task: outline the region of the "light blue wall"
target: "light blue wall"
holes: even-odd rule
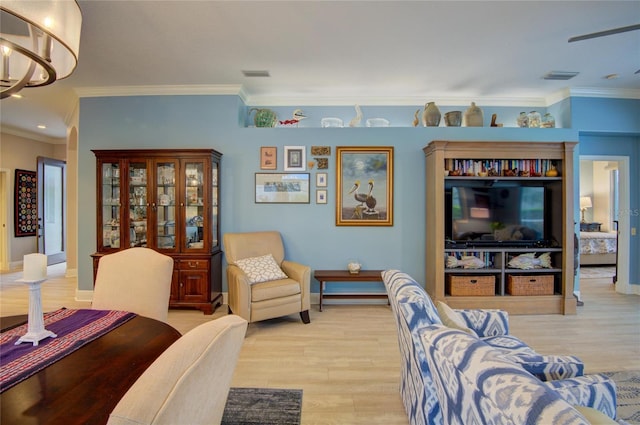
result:
[[[344,269],[348,259],[357,258],[368,269],[400,268],[420,281],[424,280],[425,229],[425,177],[423,148],[432,140],[543,141],[578,141],[578,130],[572,129],[466,128],[410,128],[414,112],[420,107],[362,107],[366,118],[378,116],[388,118],[396,128],[318,128],[321,116],[339,116],[347,123],[355,114],[352,107],[316,108],[302,107],[310,117],[302,123],[308,128],[245,128],[247,108],[236,96],[204,96],[170,96],[83,98],[80,103],[79,184],[80,213],[79,218],[79,290],[90,290],[92,271],[90,256],[96,249],[96,225],[95,206],[96,192],[95,158],[90,149],[155,148],[213,148],[223,152],[221,198],[222,233],[272,229],[282,232],[288,257],[317,269]],[[394,146],[395,155],[394,196],[394,227],[335,227],[335,146]],[[311,170],[312,203],[301,205],[266,204],[255,205],[253,196],[255,172],[259,172],[259,146],[276,146],[278,150],[278,171],[282,171],[283,146],[304,144],[310,157],[310,145],[332,146],[329,168],[328,204],[315,205],[315,170]],[[519,111],[533,108],[498,108],[498,121],[512,126]],[[280,120],[288,118],[294,108],[278,108]],[[485,124],[490,118],[491,109],[486,109]],[[311,291],[318,292],[318,286],[314,280]],[[631,281],[639,282],[637,270]],[[432,206],[426,205],[426,214],[430,213]],[[380,285],[372,284],[372,288],[380,289]],[[454,109],[465,110],[466,105]]]

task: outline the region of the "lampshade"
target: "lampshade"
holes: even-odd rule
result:
[[[591,208],[592,206],[591,198],[588,196],[584,196],[586,197],[580,197],[580,209],[583,210],[588,209],[586,208]]]
[[[47,0],[19,1],[3,0],[0,4],[0,39],[2,62],[0,76],[2,89],[0,98],[5,98],[19,91],[24,87],[32,87],[48,85],[71,74],[77,66],[82,18],[80,8],[75,0]]]

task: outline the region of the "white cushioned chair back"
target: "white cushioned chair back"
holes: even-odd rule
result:
[[[263,232],[231,233],[227,233],[223,235],[224,251],[228,264],[235,264],[236,260],[272,254],[276,262],[280,265],[284,259],[284,247],[280,233],[276,231],[265,231]]]
[[[93,297],[92,308],[102,310],[116,310],[131,311],[143,316],[166,322],[168,317],[168,309],[173,269],[173,259],[152,249],[135,247],[104,256],[100,259],[96,279]]]
[[[246,332],[247,321],[236,315],[228,315],[195,327],[171,345],[138,379],[123,397],[110,415],[108,425],[175,424],[219,424],[222,418],[233,374]]]

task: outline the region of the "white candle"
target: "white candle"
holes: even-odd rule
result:
[[[47,257],[45,254],[36,253],[32,254],[28,254],[23,257],[23,280],[28,281],[32,281],[45,280],[47,276]]]

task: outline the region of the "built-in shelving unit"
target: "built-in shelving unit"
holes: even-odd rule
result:
[[[432,141],[424,150],[426,159],[426,288],[433,299],[443,301],[455,308],[499,308],[514,314],[576,314],[576,300],[573,294],[574,270],[573,178],[573,153],[576,143],[568,142]],[[486,291],[481,295],[451,295],[449,284],[454,276],[459,280],[482,281],[484,285],[493,285],[493,290]],[[530,277],[530,281],[546,279],[550,288],[543,294],[512,295],[508,283]],[[504,216],[520,217],[517,226],[495,220],[489,198],[503,196]],[[549,258],[549,263],[532,269],[519,268],[509,262],[523,254],[530,254],[536,259],[543,255]],[[525,197],[528,190],[544,197],[543,211],[527,219],[521,210],[531,209]],[[462,211],[452,206],[451,198],[457,196],[455,190],[464,191],[464,196],[476,198],[474,208]],[[452,261],[449,257],[458,259],[471,258],[476,264],[466,268],[457,261]],[[473,279],[490,275],[492,279]],[[511,232],[507,237],[499,232]],[[454,205],[465,204],[461,201]]]

